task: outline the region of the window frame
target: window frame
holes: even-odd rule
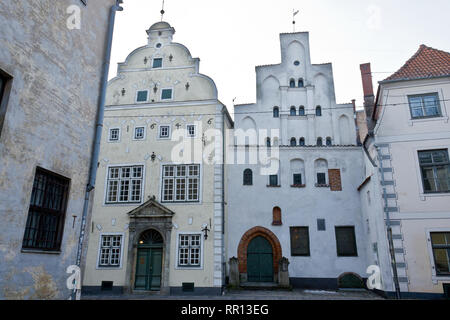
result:
[[[108,206],[127,205],[140,204],[143,202],[145,191],[145,164],[115,164],[113,165],[108,165],[106,169],[105,180],[104,196],[103,200],[104,205]],[[122,180],[126,180],[129,181],[128,188],[128,201],[120,201],[120,189]],[[131,200],[133,196],[132,180],[141,180],[140,187],[140,192],[139,201],[133,201]],[[110,188],[109,182],[111,181],[117,181],[116,197],[116,201],[108,201]],[[141,167],[141,178],[132,177],[132,169],[137,167]],[[118,178],[110,178],[110,169],[119,167]],[[125,168],[130,168],[130,175],[127,179],[122,177],[122,170]]]
[[[179,164],[167,163],[161,165],[161,170],[160,181],[161,185],[160,190],[160,203],[175,204],[202,204],[202,164],[197,164],[193,163],[189,164]],[[193,200],[189,200],[189,179],[197,179],[197,199]],[[176,200],[177,192],[177,179],[184,179],[184,200]],[[164,200],[166,188],[165,183],[166,180],[172,180],[171,189],[172,189],[171,200]],[[197,166],[198,175],[189,175],[189,166]],[[165,174],[165,167],[173,167],[173,175],[166,177]],[[185,167],[184,169],[185,175],[177,175],[177,167]]]
[[[322,108],[319,104],[318,106],[316,106],[315,112],[315,116],[320,117],[318,116],[322,116]]]
[[[161,88],[160,100],[163,101],[172,101],[174,98],[174,92],[173,88]],[[164,100],[163,95],[164,91],[168,91],[166,90],[170,90],[171,94],[170,100],[169,98],[165,98]]]
[[[163,58],[161,57],[156,57],[152,59],[152,69],[162,69],[163,67]],[[154,65],[156,60],[161,61],[161,65],[156,67]]]
[[[108,128],[108,143],[116,143],[120,142],[121,138],[121,128],[119,127],[110,127],[112,128]],[[111,137],[111,132],[114,130],[118,130],[118,136],[117,140],[113,140]]]
[[[158,126],[158,132],[157,139],[160,140],[170,140],[171,138],[171,125],[167,124],[161,124],[159,125]],[[168,135],[167,137],[163,136],[161,136],[161,128],[164,127],[168,127]]]
[[[65,222],[70,195],[71,179],[40,167],[36,167],[34,175],[31,194],[29,199],[29,203],[26,222],[25,225],[21,247],[21,252],[40,252],[44,253],[48,252],[61,253],[61,246],[64,234]],[[32,227],[28,225],[34,223],[29,219],[33,219],[30,215],[31,211],[35,212],[41,217],[57,217],[58,221],[57,222],[54,243],[51,248],[44,248],[37,246],[29,245],[25,245],[26,241],[38,242],[41,237],[37,236],[38,240],[35,240],[34,236],[30,236],[30,231],[27,230]],[[51,183],[56,181],[63,188],[60,200],[60,209],[48,208],[44,206],[49,195],[47,192],[49,183],[49,179]],[[40,190],[42,193],[42,205],[40,206],[33,204],[33,196],[35,193],[38,175],[45,176],[44,190]],[[40,229],[41,225],[33,233],[45,232],[49,229]]]
[[[309,227],[307,226],[291,226],[290,228],[289,226],[290,236],[290,251],[291,257],[310,257],[311,255],[310,240]],[[293,237],[292,239],[293,234],[294,233],[292,233],[294,229],[306,230],[307,236],[307,253],[294,253],[293,250]]]
[[[200,232],[178,232],[177,234],[176,249],[176,260],[175,269],[180,270],[203,270],[204,264],[204,237],[202,233]],[[199,265],[180,265],[180,248],[181,250],[180,244],[181,236],[199,236],[200,243],[199,248],[200,250]]]
[[[136,126],[134,127],[133,136],[133,140],[136,141],[142,141],[146,139],[146,126]],[[143,129],[143,133],[142,138],[136,138],[136,131],[137,129],[141,129],[141,128]]]
[[[246,186],[252,186],[253,184],[253,171],[250,169],[248,168],[243,171],[243,185]]]
[[[299,109],[299,116],[306,116],[305,106],[304,108],[304,106],[300,106]]]
[[[186,132],[185,137],[188,138],[196,138],[197,136],[197,125],[195,124],[187,124],[186,127]],[[194,135],[190,135],[189,132],[189,127],[194,127]]]
[[[149,90],[145,89],[146,90],[137,90],[136,92],[135,103],[147,103],[149,100]],[[140,91],[141,92],[146,92],[146,100],[144,101],[139,101],[138,99]]]
[[[275,106],[273,109],[273,118],[279,118],[280,116],[279,111],[279,107]]]
[[[436,274],[436,277],[450,277],[450,242],[444,245],[441,245],[433,244],[432,239],[433,239],[432,235],[435,234],[448,234],[450,237],[450,231],[444,232],[431,231],[429,235],[432,252],[432,255],[434,270]],[[436,256],[434,252],[435,249],[447,249],[448,261],[447,261],[449,272],[445,273],[438,273],[436,266]]]
[[[295,137],[292,137],[290,140],[290,147],[293,147],[297,146],[297,142]]]
[[[291,106],[289,116],[292,117],[296,117],[297,115],[297,108],[295,106]]]
[[[305,138],[303,137],[302,136],[299,140],[299,146],[305,146],[306,144]]]
[[[448,172],[450,171],[450,157],[448,149],[433,149],[431,150],[418,150],[417,153],[418,162],[420,174],[422,185],[422,191],[424,195],[443,194],[450,194],[450,176]],[[433,177],[434,187],[438,190],[436,167],[447,166],[448,181],[447,182],[448,186],[448,190],[429,191],[425,189],[425,179],[423,171],[423,167],[431,168],[433,173]],[[433,157],[433,152],[437,152],[440,151],[446,151],[447,162],[435,163]],[[431,153],[432,164],[422,164],[420,154],[422,153]]]
[[[432,93],[415,94],[411,95],[407,95],[409,112],[411,117],[410,120],[430,119],[431,118],[439,118],[443,117],[442,109],[441,107],[439,93],[437,92],[430,92]],[[436,98],[436,102],[437,106],[436,106],[438,114],[436,115],[425,115],[426,107],[425,108],[424,98],[427,97],[431,97],[429,96],[433,96]],[[413,98],[421,98],[421,110],[424,115],[415,117],[413,114],[412,106],[411,103],[411,99],[415,99]]]
[[[355,226],[335,226],[335,239],[336,247],[337,257],[358,257],[358,253],[356,235],[356,230]],[[353,233],[352,232],[353,238],[353,248],[353,253],[340,253],[339,249],[338,238],[338,229],[352,229]]]
[[[277,174],[273,175],[269,175],[268,178],[269,179],[268,184],[269,187],[278,187],[280,186],[279,175]],[[271,179],[272,177],[276,177],[277,181],[276,180],[276,184],[272,184],[271,181],[272,183]]]
[[[125,234],[123,233],[100,233],[99,237],[98,250],[96,266],[96,270],[119,270],[123,268],[123,251],[125,239]],[[102,251],[103,237],[108,237],[106,236],[113,237],[119,237],[121,238],[120,245],[120,258],[119,256],[120,261],[119,265],[115,266],[116,265],[109,265],[105,266],[100,264],[101,260]]]

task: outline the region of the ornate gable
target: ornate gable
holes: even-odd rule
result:
[[[131,211],[127,213],[131,218],[165,218],[163,217],[171,218],[175,213],[169,209],[158,202],[157,202],[155,198],[152,198],[140,206]]]

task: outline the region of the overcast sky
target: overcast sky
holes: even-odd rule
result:
[[[359,67],[360,63],[371,62],[375,81],[382,80],[397,70],[415,53],[421,43],[450,53],[450,0],[421,1],[417,0],[375,0],[371,1],[353,0],[317,0],[313,1],[277,0],[229,0],[225,1],[209,0],[165,0],[165,21],[169,22],[176,30],[174,41],[185,45],[194,57],[200,58],[200,72],[211,77],[218,87],[219,98],[233,113],[232,100],[236,96],[236,104],[256,101],[255,65],[280,63],[279,33],[292,32],[292,9],[301,10],[297,17],[296,31],[309,31],[311,58],[313,64],[332,62],[337,103],[348,103],[355,98],[358,105],[362,105],[362,89]],[[117,74],[117,63],[122,62],[132,50],[147,43],[146,30],[155,22],[160,21],[161,0],[124,0],[124,11],[117,13],[111,65],[110,78]]]

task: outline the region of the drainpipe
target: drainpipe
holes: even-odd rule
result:
[[[396,261],[393,241],[391,224],[390,221],[390,215],[388,209],[387,211],[388,203],[386,188],[384,182],[383,166],[382,161],[383,161],[381,153],[379,146],[375,145],[378,154],[380,171],[381,171],[381,180],[383,187],[383,195],[385,212],[386,216],[387,232],[389,248],[391,259],[391,264],[393,272],[393,276],[397,299],[401,299],[401,295],[396,264]]]
[[[98,105],[97,122],[95,132],[95,137],[91,159],[89,175],[89,180],[86,189],[83,209],[81,227],[78,244],[78,249],[77,254],[76,265],[80,268],[82,255],[82,247],[84,239],[87,216],[89,206],[90,192],[95,188],[96,176],[97,172],[101,138],[103,126],[105,101],[108,79],[110,63],[112,44],[116,12],[124,9],[119,5],[124,2],[121,0],[116,0],[116,4],[111,7],[109,21],[104,60],[103,63],[103,72],[101,80],[101,90]],[[77,298],[79,298],[79,292],[76,292]]]

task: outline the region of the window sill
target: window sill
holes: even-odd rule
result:
[[[268,185],[265,187],[272,188],[281,188],[281,185]]]
[[[426,122],[433,121],[443,121],[446,123],[448,123],[449,119],[449,117],[438,116],[434,117],[427,117],[413,118],[409,119],[409,125],[412,126],[416,123]]]
[[[307,186],[305,184],[302,184],[298,185],[291,185],[291,188],[304,188]]]
[[[274,226],[281,226],[282,224],[282,222],[280,221],[275,221],[271,224]]]
[[[61,251],[48,251],[36,249],[21,249],[21,252],[24,253],[44,254],[58,255],[61,254]]]
[[[328,184],[317,184],[316,182],[315,187],[320,188],[328,188],[331,186]]]
[[[420,194],[420,198],[422,201],[426,201],[426,198],[442,197],[446,197],[450,196],[450,191],[446,191],[448,192],[444,192],[426,193],[422,193]]]

